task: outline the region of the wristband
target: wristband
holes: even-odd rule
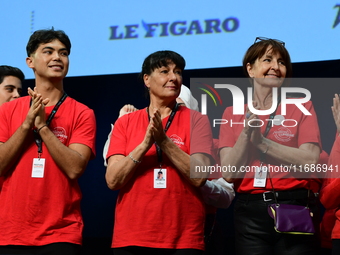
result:
[[[47,124],[46,124],[42,126],[38,129],[37,128],[37,133],[39,133],[42,128],[47,127]]]

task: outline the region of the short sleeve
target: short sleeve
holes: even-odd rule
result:
[[[117,154],[126,156],[126,149],[127,143],[126,134],[126,130],[128,122],[128,115],[125,115],[120,118],[117,119],[112,130],[112,132],[109,146],[108,151],[106,157],[106,159],[113,155],[117,155]]]
[[[322,145],[321,147],[321,143],[320,132],[317,117],[315,110],[311,101],[310,101],[303,106],[312,114],[310,115],[303,115],[302,119],[300,121],[299,125],[298,142],[298,146],[299,146],[305,143],[315,143],[319,145],[321,151]]]
[[[209,155],[213,155],[213,142],[212,133],[208,117],[196,111],[191,111],[190,115],[191,123],[191,128],[190,149],[190,153],[191,155],[195,153],[204,153]]]
[[[232,147],[234,146],[236,142],[236,138],[237,138],[234,132],[234,129],[232,129],[231,125],[221,125],[220,129],[219,140],[219,149],[223,148],[224,147]],[[224,112],[222,118],[223,119],[227,120],[231,120],[233,115],[232,116],[231,110],[232,112],[232,107],[228,107]]]
[[[82,111],[81,111],[77,119],[77,121],[74,130],[72,131],[72,135],[70,139],[69,144],[76,143],[83,144],[89,147],[92,151],[92,160],[94,157],[96,152],[95,149],[96,127],[96,122],[94,113],[92,109],[88,108]]]

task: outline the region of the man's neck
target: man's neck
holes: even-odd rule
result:
[[[63,81],[61,80],[57,82],[45,81],[40,81],[36,80],[36,84],[37,92],[42,95],[43,99],[49,98],[49,103],[45,106],[52,106],[56,104],[60,99],[64,93],[63,86]]]

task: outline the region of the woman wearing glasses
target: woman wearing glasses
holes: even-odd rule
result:
[[[253,85],[253,107],[245,105],[245,115],[232,115],[232,107],[228,107],[223,114],[223,119],[232,119],[232,123],[246,123],[243,125],[222,125],[220,132],[220,154],[222,165],[232,165],[241,171],[237,173],[224,173],[224,178],[229,182],[233,182],[238,193],[238,198],[235,205],[236,250],[238,255],[247,254],[258,255],[271,254],[315,254],[316,250],[313,245],[314,235],[294,235],[275,232],[273,220],[268,213],[268,205],[275,203],[273,190],[274,188],[278,203],[307,205],[308,201],[312,210],[317,210],[313,206],[314,194],[319,188],[319,183],[306,179],[298,179],[288,173],[284,173],[282,166],[289,165],[298,166],[316,164],[319,158],[320,150],[320,136],[316,116],[311,102],[302,104],[312,115],[307,117],[294,105],[287,105],[287,115],[281,114],[281,107],[277,107],[280,103],[280,95],[273,92],[275,87],[278,91],[286,82],[285,78],[292,76],[292,69],[290,57],[282,41],[265,38],[256,38],[255,42],[247,51],[243,60],[243,68]],[[276,101],[276,111],[271,115],[254,115],[255,110],[269,110]],[[295,127],[281,124],[284,119],[293,119],[298,123]],[[278,171],[265,171],[271,166],[277,166]],[[267,120],[273,118],[271,122]]]

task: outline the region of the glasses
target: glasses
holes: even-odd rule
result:
[[[281,44],[283,46],[285,46],[285,42],[282,41],[277,39],[273,39],[264,37],[256,37],[255,42],[254,40],[254,44],[260,41],[268,40],[272,40],[277,42]]]

